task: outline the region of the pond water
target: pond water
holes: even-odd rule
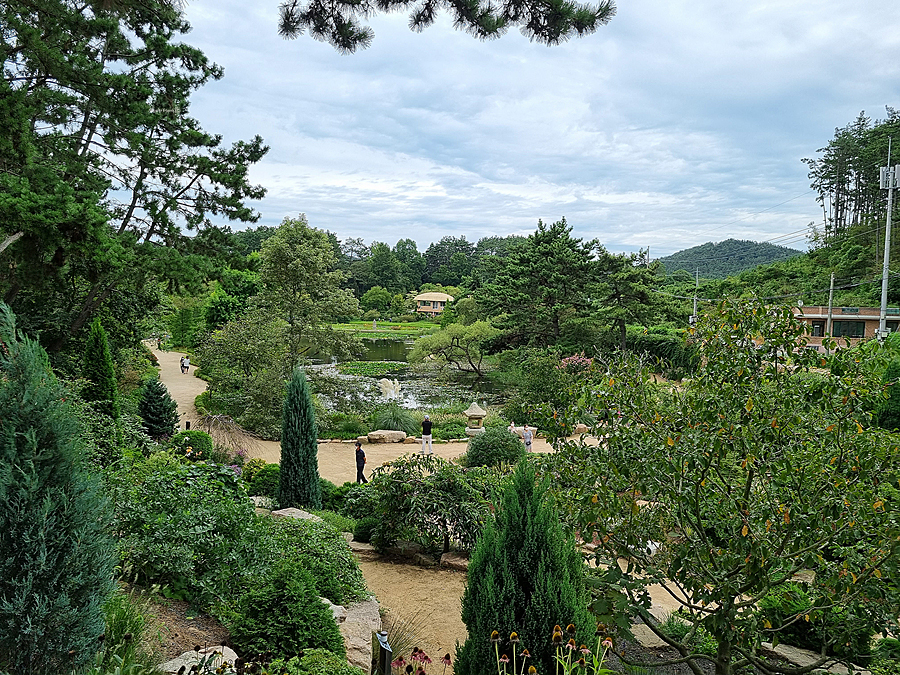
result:
[[[456,399],[467,401],[475,400],[481,404],[496,404],[502,402],[502,392],[496,391],[488,379],[479,380],[469,373],[452,373],[449,380],[442,375],[438,380],[432,374],[419,372],[405,367],[413,344],[413,340],[393,339],[363,339],[364,353],[355,360],[368,361],[397,362],[398,367],[397,371],[387,373],[384,377],[391,380],[397,380],[401,385],[398,401],[403,407],[410,408],[428,407]],[[361,379],[370,383],[382,379],[352,375],[339,375],[335,366],[336,360],[320,358],[310,359],[330,375],[336,375],[351,382]]]

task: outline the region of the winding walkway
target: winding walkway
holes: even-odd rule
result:
[[[206,382],[194,376],[196,367],[192,365],[188,374],[182,374],[180,370],[180,358],[185,354],[175,351],[157,351],[155,343],[147,342],[147,346],[152,349],[159,362],[160,378],[177,404],[184,428],[184,421],[190,421],[193,428],[199,418],[193,400],[207,388]],[[318,461],[320,475],[338,485],[348,481],[355,481],[356,476],[354,446],[351,442],[326,442],[319,444]],[[381,464],[418,449],[418,445],[390,443],[386,444],[368,444],[364,446],[367,457],[366,475]],[[280,442],[266,441],[248,437],[249,457],[258,457],[270,463],[280,463]],[[466,443],[434,444],[435,455],[450,460],[466,452]],[[535,439],[533,447],[536,452],[546,452],[552,449],[544,439]]]

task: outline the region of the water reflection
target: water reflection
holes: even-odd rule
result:
[[[428,407],[441,404],[454,399],[466,401],[476,400],[483,404],[495,404],[503,401],[502,392],[495,390],[493,383],[486,379],[478,379],[473,374],[453,372],[449,382],[445,378],[437,379],[430,373],[421,373],[405,367],[414,342],[401,339],[367,339],[362,340],[364,350],[363,354],[353,360],[368,361],[397,362],[398,370],[386,373],[384,377],[397,380],[402,384],[398,401],[402,407],[413,408]],[[333,359],[317,355],[309,357],[313,363],[326,368],[330,374],[338,375],[336,369],[331,373],[334,363]],[[361,378],[373,382],[379,378],[368,378],[363,376],[345,375],[339,377],[351,379]]]

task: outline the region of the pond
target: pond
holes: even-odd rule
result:
[[[410,409],[434,406],[452,400],[476,400],[481,404],[494,404],[501,403],[503,399],[502,392],[495,390],[491,381],[486,379],[479,380],[469,373],[452,373],[449,380],[443,376],[437,379],[431,373],[423,373],[407,368],[406,363],[414,341],[399,339],[367,339],[363,339],[364,352],[355,360],[366,361],[397,362],[397,370],[383,375],[388,379],[398,381],[401,386],[398,400],[402,406]],[[353,381],[361,379],[368,383],[382,379],[356,375],[340,375],[335,366],[338,361],[331,359],[310,359],[329,374]]]

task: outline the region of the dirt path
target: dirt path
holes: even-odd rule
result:
[[[180,370],[180,358],[184,353],[172,351],[164,352],[155,350],[155,344],[148,341],[147,345],[159,359],[160,378],[177,404],[182,421],[189,420],[195,427],[198,417],[193,400],[206,389],[206,382],[194,376],[195,366],[191,365],[189,374],[182,374]],[[354,446],[352,442],[319,443],[318,461],[320,476],[338,485],[348,481],[355,481],[356,476]],[[367,457],[366,476],[374,469],[386,462],[419,449],[420,445],[390,443],[386,444],[368,444],[364,446]],[[253,439],[249,456],[260,458],[270,463],[279,463],[281,448],[278,442]],[[462,455],[466,449],[466,443],[446,443],[433,445],[436,455],[449,460]],[[537,452],[546,452],[552,449],[545,439],[534,439],[533,450]]]
[[[412,646],[417,646],[425,650],[435,663],[448,652],[454,659],[457,640],[462,645],[468,634],[461,618],[461,599],[466,583],[466,576],[464,572],[438,568],[425,568],[379,558],[369,560],[362,558],[359,564],[370,590],[375,593],[386,612],[385,624],[407,623],[415,637],[414,644],[407,644],[404,656],[408,661]],[[403,648],[399,645],[410,641],[397,639],[393,645],[396,654]],[[452,669],[447,668],[447,675],[451,675]]]

